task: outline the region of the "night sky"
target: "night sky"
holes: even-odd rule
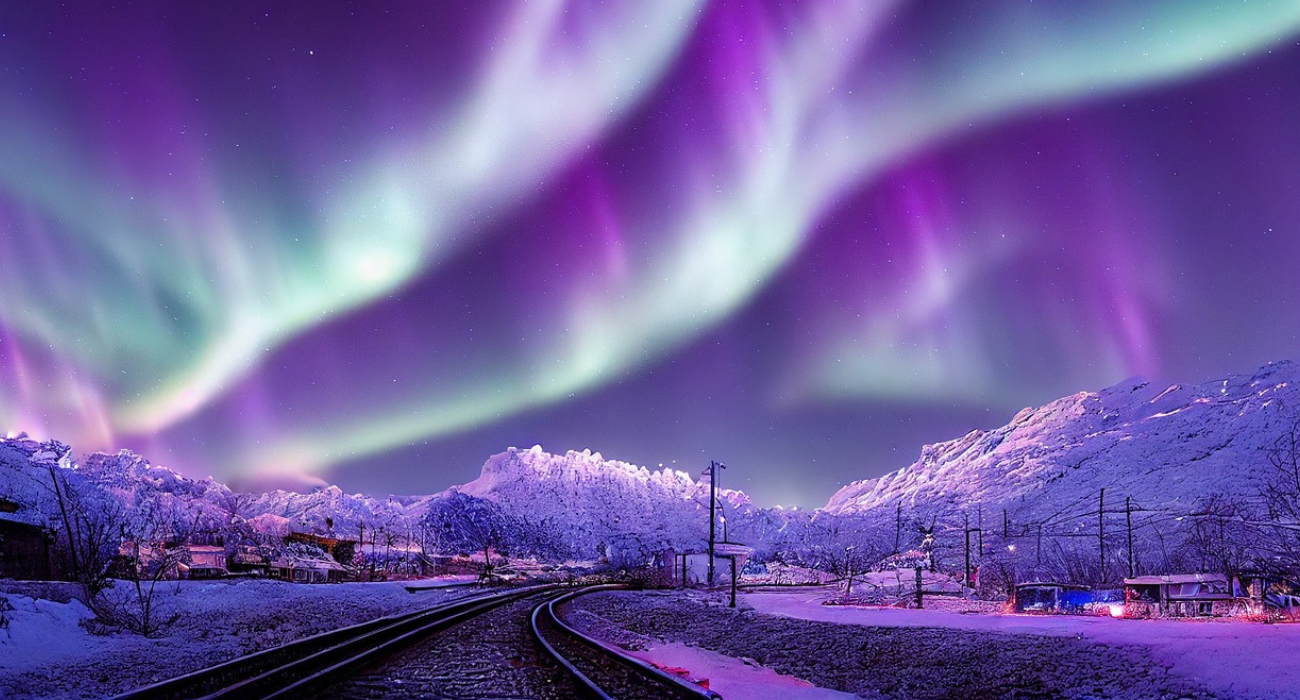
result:
[[[600,450],[606,457],[697,472],[715,458],[730,464],[722,484],[747,489],[762,504],[821,505],[838,485],[910,464],[923,444],[1006,423],[1019,408],[1138,375],[1162,382],[1200,382],[1300,354],[1300,2],[1185,1],[653,2],[188,3],[0,3],[0,429],[63,439],[79,452],[127,446],[180,471],[249,487],[337,482],[349,491],[427,493],[475,477],[484,458],[509,446]]]

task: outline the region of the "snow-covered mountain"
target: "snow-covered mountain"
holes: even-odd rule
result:
[[[1252,375],[1228,377],[1196,385],[1153,386],[1143,381],[1127,381],[1098,392],[1083,392],[1019,412],[1006,426],[989,431],[974,431],[954,440],[924,447],[917,462],[879,478],[851,483],[832,496],[824,511],[836,515],[854,514],[892,520],[899,514],[927,519],[982,509],[985,525],[1003,529],[1002,510],[1006,509],[1011,531],[1043,520],[1066,526],[1090,514],[1078,527],[1095,529],[1102,488],[1106,513],[1124,512],[1128,498],[1138,512],[1188,513],[1210,494],[1223,494],[1248,501],[1258,496],[1261,476],[1267,471],[1269,449],[1293,428],[1300,413],[1300,366],[1289,361],[1268,364]]]
[[[547,453],[539,445],[523,451],[513,447],[486,460],[479,478],[450,490],[496,502],[502,509],[529,524],[565,533],[578,556],[602,555],[602,547],[610,551],[656,551],[668,548],[688,549],[701,547],[702,533],[706,532],[709,491],[707,479],[697,481],[685,472],[670,469],[654,470],[620,461],[604,459],[600,453],[568,451],[564,455]],[[738,521],[757,511],[745,493],[723,489],[718,495],[723,513]]]
[[[346,494],[336,486],[322,487],[306,494],[280,490],[263,493],[238,493],[211,479],[192,479],[125,449],[117,453],[95,453],[75,461],[68,446],[56,441],[37,441],[23,434],[0,438],[0,495],[18,502],[34,521],[58,528],[57,502],[50,472],[51,465],[77,492],[88,488],[113,496],[128,512],[147,510],[155,520],[170,520],[177,531],[223,531],[240,522],[249,522],[255,531],[284,532],[294,530],[356,538],[362,528],[382,523],[404,532],[413,530],[435,496],[377,498],[360,494]]]
[[[1280,361],[1251,374],[1196,385],[1160,387],[1132,380],[1098,392],[1083,392],[1017,414],[1007,426],[924,447],[917,462],[883,477],[848,484],[817,512],[758,508],[742,492],[726,490],[719,495],[729,536],[770,553],[811,549],[829,531],[887,533],[904,550],[920,542],[914,523],[938,523],[949,532],[968,515],[975,524],[982,515],[985,532],[1026,533],[1044,523],[1054,535],[1095,532],[1103,488],[1105,517],[1123,525],[1127,504],[1138,514],[1139,537],[1149,537],[1162,523],[1175,532],[1179,515],[1190,513],[1210,494],[1224,494],[1245,501],[1256,499],[1271,447],[1294,428],[1300,409],[1300,365]],[[477,479],[432,495],[377,498],[326,487],[309,492],[236,493],[209,479],[193,480],[127,451],[90,455],[77,464],[66,445],[18,436],[0,439],[0,494],[20,502],[34,516],[53,513],[51,467],[113,495],[128,507],[145,507],[210,527],[244,521],[260,532],[299,530],[350,537],[378,524],[411,537],[430,508],[458,494],[492,502],[513,526],[554,535],[556,548],[577,557],[702,547],[707,526],[708,484],[671,468],[654,471],[586,451],[549,454],[540,447],[510,450],[487,458]],[[939,538],[951,548],[953,536]]]

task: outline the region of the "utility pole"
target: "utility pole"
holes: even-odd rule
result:
[[[1104,487],[1099,494],[1099,529],[1098,533],[1099,541],[1099,578],[1098,583],[1103,584],[1105,580],[1105,553],[1104,530]]]
[[[978,559],[982,560],[984,553],[982,522],[982,504],[977,504],[977,519],[978,541]]]
[[[975,532],[979,533],[979,537],[982,542],[982,529],[978,527],[974,528],[969,527],[969,513],[963,513],[964,521],[965,562],[965,578],[964,585],[969,588],[971,587],[971,533]]]
[[[970,530],[968,513],[963,513],[964,519],[964,572],[963,585],[968,588],[970,584]]]
[[[1007,510],[1005,508],[1002,510],[1003,514],[1003,533],[1004,539],[1009,539],[1009,522]]]
[[[1132,513],[1131,496],[1126,496],[1126,516],[1127,538],[1128,566],[1128,574],[1131,579],[1135,576],[1134,556],[1133,547]]]
[[[55,493],[57,498],[67,537],[69,541],[69,550],[74,578],[81,580],[81,576],[77,553],[77,543],[74,539],[74,533],[65,504],[64,497],[53,464],[49,464],[48,466]]]
[[[708,584],[711,588],[715,582],[715,567],[716,519],[715,515],[717,503],[717,468],[725,469],[726,465],[715,460],[711,460],[709,472],[710,476],[709,523],[708,548],[708,569],[707,576]]]

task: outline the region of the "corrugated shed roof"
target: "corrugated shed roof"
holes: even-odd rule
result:
[[[1227,583],[1225,574],[1203,573],[1201,574],[1182,574],[1141,576],[1124,580],[1125,585],[1149,585],[1195,583],[1215,581]]]

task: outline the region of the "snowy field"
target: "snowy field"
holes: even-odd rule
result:
[[[409,593],[401,583],[356,583],[325,585],[300,585],[264,580],[181,581],[159,584],[157,602],[165,617],[178,612],[179,620],[165,632],[148,639],[129,634],[93,635],[79,624],[94,616],[77,600],[61,603],[4,593],[0,584],[0,597],[7,598],[11,606],[8,629],[0,629],[0,698],[102,698],[276,645],[378,617],[412,610],[473,592],[473,588],[455,588]]]
[[[759,612],[808,620],[885,627],[941,627],[949,629],[1067,637],[1116,646],[1135,646],[1148,650],[1153,658],[1179,676],[1224,698],[1300,698],[1300,624],[1266,624],[1221,620],[1118,620],[1100,617],[1022,615],[967,615],[916,610],[827,606],[819,604],[824,595],[814,592],[792,593],[764,593],[744,594],[743,601]]]
[[[568,618],[593,634],[639,651],[645,659],[686,668],[698,676],[709,677],[716,690],[731,682],[765,681],[771,685],[738,685],[726,700],[771,697],[770,689],[779,688],[781,697],[835,698],[807,685],[874,698],[1296,698],[1294,650],[1300,627],[1207,622],[1155,622],[1101,619],[982,615],[821,606],[817,593],[756,593],[743,596],[739,610],[728,609],[722,596],[669,592],[611,592],[578,598]]]

